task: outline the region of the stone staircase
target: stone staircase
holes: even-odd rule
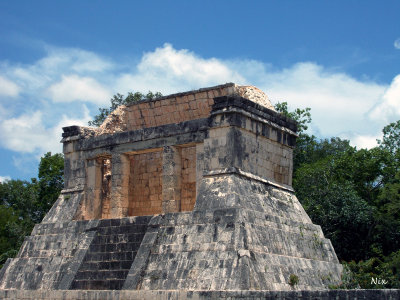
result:
[[[143,217],[136,217],[120,219],[109,219],[101,220],[96,229],[97,232],[69,289],[84,290],[120,290],[122,287],[139,248],[147,228],[151,216],[145,216]]]

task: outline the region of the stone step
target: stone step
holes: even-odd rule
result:
[[[92,271],[113,270],[129,270],[132,264],[132,260],[122,260],[120,261],[100,261],[96,262],[92,261],[88,261],[83,263],[80,268],[80,271]]]
[[[90,248],[90,252],[95,254],[97,253],[101,253],[122,252],[129,252],[136,251],[140,247],[140,243],[138,242],[132,243],[128,242],[122,243],[124,242],[118,243],[102,243],[97,241],[91,245]]]
[[[72,284],[71,289],[76,290],[121,290],[124,283],[125,279],[123,280],[75,280]]]
[[[126,278],[140,246],[147,228],[147,225],[140,223],[130,223],[131,219],[110,219],[108,220],[101,220],[97,228],[96,237],[94,238],[72,283],[71,289],[121,289]]]
[[[133,262],[134,258],[136,255],[136,251],[133,251],[129,252],[115,252],[103,253],[99,252],[95,253],[87,253],[84,262],[88,261],[89,262],[106,262],[113,261],[128,260]]]
[[[96,280],[123,280],[127,277],[126,276],[129,271],[129,269],[119,269],[115,270],[105,270],[87,271],[80,271],[76,274],[75,279],[76,280],[90,280],[88,281]]]

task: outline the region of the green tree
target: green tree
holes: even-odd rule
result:
[[[30,222],[36,219],[36,207],[38,191],[38,185],[36,179],[32,179],[31,182],[19,180],[11,180],[4,182],[0,183],[0,205],[10,208],[13,212],[21,221],[26,222]]]
[[[376,239],[376,244],[378,244],[382,253],[386,254],[400,249],[400,170],[391,182],[386,184],[379,195],[377,201],[379,205],[378,210],[376,226],[374,232]]]
[[[94,117],[94,120],[88,122],[88,126],[94,126],[99,127],[104,121],[111,112],[115,110],[118,106],[123,105],[127,105],[141,101],[154,99],[158,98],[162,96],[162,94],[158,92],[154,93],[150,91],[146,95],[139,92],[134,92],[136,93],[129,92],[126,98],[118,93],[116,94],[110,99],[111,105],[109,108],[99,108],[99,114]]]
[[[293,186],[300,201],[313,221],[322,227],[326,237],[330,238],[338,256],[343,262],[348,271],[345,275],[344,282],[341,287],[353,288],[357,287],[368,288],[393,288],[400,286],[400,120],[389,124],[383,128],[383,140],[378,142],[380,146],[370,149],[357,149],[349,144],[349,141],[336,138],[318,140],[315,136],[306,133],[307,125],[311,120],[310,109],[297,109],[292,112],[288,111],[287,103],[278,103],[276,109],[284,115],[297,121],[299,125],[299,135],[294,153]],[[388,280],[387,284],[383,286],[378,286],[371,283],[372,276]]]
[[[38,175],[38,186],[38,198],[36,204],[37,218],[33,220],[36,222],[40,222],[49,209],[50,209],[59,196],[60,192],[64,185],[64,159],[63,155],[59,153],[52,155],[50,151],[41,158],[39,166]]]
[[[348,260],[355,259],[364,259],[366,251],[369,247],[368,241],[365,238],[373,221],[373,208],[358,195],[351,181],[337,179],[336,171],[334,162],[331,157],[327,157],[314,163],[304,164],[296,170],[293,185],[296,191],[297,196],[313,222],[321,226],[326,237],[331,240],[337,254],[340,259]]]
[[[284,116],[289,118],[297,122],[298,132],[298,137],[296,141],[296,147],[294,150],[294,156],[293,160],[294,170],[298,167],[305,161],[308,159],[308,155],[313,152],[313,148],[318,144],[315,136],[306,134],[306,130],[308,129],[308,124],[310,124],[312,119],[311,116],[311,109],[307,108],[303,109],[297,108],[292,112],[289,111],[287,102],[278,103],[273,107],[280,113]]]
[[[29,235],[34,225],[34,220],[36,216],[35,207],[38,187],[36,182],[34,179],[31,183],[26,181],[16,180],[12,180],[0,183],[0,266],[2,266],[7,259],[7,258],[15,256],[26,235]]]
[[[381,146],[381,147],[386,149],[392,152],[392,153],[396,153],[399,152],[400,146],[400,120],[393,122],[384,127],[382,131],[383,133],[383,139],[382,141],[378,140],[378,142]]]
[[[0,266],[5,262],[7,258],[15,256],[23,241],[25,236],[29,235],[35,223],[39,223],[57,198],[63,186],[63,169],[64,167],[62,154],[56,154],[52,155],[49,151],[41,159],[38,172],[38,179],[32,177],[31,182],[19,180],[11,180],[0,183]]]

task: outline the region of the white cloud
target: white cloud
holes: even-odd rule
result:
[[[51,144],[49,137],[42,123],[42,114],[39,110],[30,114],[24,114],[17,117],[4,120],[0,123],[0,127],[1,131],[0,136],[4,147],[17,152],[26,152],[31,153],[38,149],[49,148]]]
[[[387,85],[371,81],[357,79],[345,73],[327,69],[321,65],[311,62],[300,62],[284,69],[276,69],[272,65],[254,60],[225,60],[214,58],[204,59],[187,50],[176,50],[170,44],[166,44],[152,52],[145,53],[137,67],[136,72],[122,75],[117,81],[118,91],[129,89],[144,91],[150,90],[171,93],[233,81],[239,84],[251,84],[263,89],[274,103],[278,102],[287,101],[292,108],[301,107],[311,107],[313,122],[311,126],[311,132],[324,137],[339,136],[352,139],[352,143],[360,147],[372,147],[376,145],[376,139],[387,120],[371,118],[370,112],[376,104],[383,101],[391,103],[391,109],[400,102],[392,100],[396,98],[395,83],[390,90]]]
[[[339,137],[350,140],[350,144],[357,147],[359,149],[363,148],[370,149],[377,146],[377,139],[381,140],[382,138],[382,134],[372,135],[361,135],[355,134],[349,133],[351,134],[341,136]]]
[[[33,155],[37,158],[49,151],[56,153],[62,152],[61,144],[59,143],[63,126],[78,125],[85,126],[90,118],[88,109],[84,105],[83,110],[83,118],[71,118],[65,115],[61,115],[58,122],[50,127],[46,128],[44,124],[45,115],[40,111],[37,111],[23,114],[17,117],[4,120],[0,122],[0,138],[2,146],[7,149],[21,153],[28,153]]]
[[[95,82],[99,77],[109,83],[107,75],[114,66],[109,60],[91,52],[73,48],[59,48],[47,46],[45,50],[47,51],[47,55],[31,64],[10,64],[2,61],[1,65],[2,73],[20,87],[24,94],[29,95],[33,94],[36,97],[45,96],[49,87],[61,81],[63,77],[77,76],[81,78],[90,78]],[[89,101],[94,101],[91,97]]]
[[[400,38],[396,39],[394,42],[394,46],[396,49],[400,49]]]
[[[383,96],[378,103],[373,109],[370,113],[370,118],[377,120],[383,120],[387,123],[394,120],[400,119],[400,75],[397,75],[392,82],[385,92]]]
[[[3,182],[11,180],[11,177],[9,176],[0,176],[0,182]]]
[[[137,71],[133,74],[123,74],[117,81],[118,89],[123,91],[132,89],[144,92],[150,91],[160,91],[165,94],[199,88],[233,81],[238,83],[246,81],[239,73],[232,69],[219,59],[214,58],[204,59],[185,49],[179,50],[174,49],[170,44],[166,43],[163,47],[155,49],[154,52],[145,53],[137,67]]]
[[[94,79],[89,77],[80,77],[76,75],[72,75],[68,76],[62,76],[62,80],[52,85],[48,88],[47,93],[52,100],[56,102],[62,102],[83,101],[92,102],[100,105],[107,104],[107,103],[111,96],[111,93]]]
[[[94,53],[78,49],[62,49],[48,46],[46,56],[29,65],[1,63],[0,92],[14,98],[0,106],[0,143],[2,147],[17,152],[16,165],[23,159],[24,163],[32,158],[36,159],[48,151],[61,152],[60,138],[62,126],[79,125],[86,125],[91,113],[96,114],[98,106],[107,106],[112,94],[118,92],[125,94],[129,91],[160,91],[164,94],[179,92],[229,82],[254,85],[265,91],[273,102],[287,101],[292,108],[301,107],[311,107],[313,122],[311,129],[312,133],[319,133],[322,137],[337,136],[347,138],[360,148],[374,146],[383,126],[400,118],[400,74],[388,85],[357,79],[343,72],[333,71],[312,62],[300,62],[283,69],[278,69],[270,64],[254,60],[205,58],[185,49],[175,49],[169,43],[143,55],[137,64],[126,65],[118,64]],[[89,111],[83,103],[87,104],[93,111]],[[118,71],[132,69],[129,73]]]
[[[338,136],[346,134],[350,131],[360,134],[367,134],[371,130],[375,133],[375,128],[381,126],[378,122],[371,122],[368,117],[368,113],[375,103],[379,101],[385,92],[386,86],[371,82],[358,80],[344,73],[334,72],[330,71],[314,63],[309,62],[305,63],[298,63],[289,68],[276,71],[267,71],[263,74],[259,74],[259,79],[256,80],[258,87],[265,91],[274,103],[287,101],[292,109],[299,107],[301,108],[310,107],[313,121],[311,131],[315,134],[319,134],[326,137],[333,136]]]
[[[64,68],[69,68],[73,71],[81,74],[91,72],[97,73],[107,71],[113,68],[113,63],[109,61],[109,60],[94,53],[80,49],[72,48],[65,48],[47,47],[49,55],[45,58],[40,61],[40,64],[47,69],[51,69],[60,68],[61,65]]]
[[[17,84],[0,75],[0,96],[7,96],[14,97],[18,96],[20,90]]]

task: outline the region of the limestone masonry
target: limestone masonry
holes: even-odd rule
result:
[[[296,123],[276,112],[265,94],[256,87],[228,84],[172,95],[117,108],[99,128],[72,126],[63,128],[63,148],[65,159],[65,188],[50,211],[25,240],[16,258],[8,260],[0,273],[0,288],[5,290],[143,290],[260,291],[320,290],[339,282],[342,270],[330,241],[325,239],[320,227],[313,224],[297,199],[292,188],[293,150],[296,138]]]

